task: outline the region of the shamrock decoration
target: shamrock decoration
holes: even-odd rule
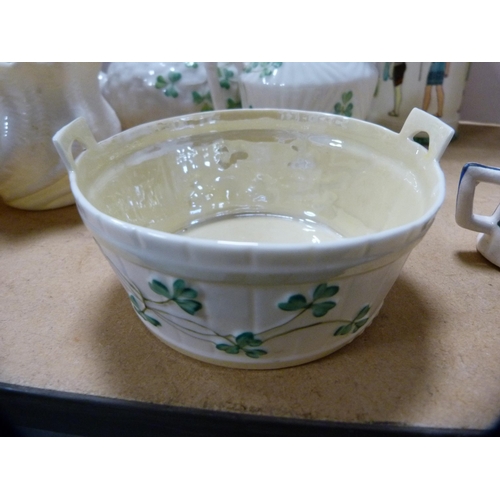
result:
[[[158,76],[156,81],[155,88],[160,89],[164,89],[163,92],[167,97],[171,97],[176,98],[179,96],[179,92],[175,85],[182,78],[182,74],[174,70],[170,70],[166,78],[162,76]]]
[[[138,315],[150,323],[155,326],[161,326],[161,323],[156,319],[151,316],[147,315],[144,311],[148,308],[145,308],[147,307],[141,308],[139,301],[138,301],[135,296],[131,295],[129,297],[133,306],[133,307]]]
[[[287,302],[279,303],[278,306],[281,310],[288,311],[293,311],[311,309],[314,317],[321,317],[327,314],[330,310],[336,306],[336,302],[332,301],[324,301],[320,302],[322,299],[329,298],[337,294],[339,290],[339,286],[329,286],[325,283],[324,283],[317,286],[313,293],[313,298],[311,302],[308,302],[304,296],[300,294],[290,296]]]
[[[245,73],[256,72],[260,72],[259,77],[264,77],[273,75],[274,72],[282,66],[283,62],[251,62],[246,65],[244,69]]]
[[[216,344],[216,348],[225,352],[229,354],[238,354],[241,350],[249,357],[254,358],[258,358],[268,353],[264,350],[260,349],[253,349],[253,347],[258,347],[263,343],[259,338],[258,340],[252,332],[245,332],[235,337],[235,344]]]
[[[337,102],[334,107],[334,114],[350,117],[352,116],[353,108],[354,106],[352,102],[350,102],[353,96],[353,91],[349,91],[343,93],[341,97],[341,102]]]
[[[353,320],[342,326],[341,326],[335,331],[334,336],[342,336],[351,333],[356,333],[360,328],[366,324],[369,319],[367,315],[370,309],[370,305],[365,305],[359,312]]]
[[[188,314],[193,315],[202,308],[202,304],[194,299],[197,297],[197,292],[193,289],[186,287],[184,280],[178,278],[173,285],[173,289],[172,293],[167,286],[158,280],[153,279],[149,284],[151,290],[158,294],[167,298],[167,302],[170,300],[174,302]]]

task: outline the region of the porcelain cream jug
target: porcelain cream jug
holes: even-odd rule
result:
[[[500,203],[496,208],[491,215],[483,215],[475,212],[477,209],[474,204],[474,200],[477,186],[482,182],[496,185],[500,185],[500,168],[484,165],[477,163],[468,163],[463,167],[460,179],[457,195],[456,212],[456,222],[462,227],[479,233],[476,246],[478,251],[487,259],[500,268]]]
[[[237,76],[229,79],[222,73],[216,63],[206,63],[207,74],[211,93],[215,109],[228,109],[231,97],[229,93],[233,90],[233,81],[237,80],[243,108],[272,108],[327,112],[354,118],[365,119],[369,111],[378,79],[378,70],[373,63],[357,62],[272,62],[254,63],[234,63],[239,69]]]
[[[95,134],[102,140],[119,132],[121,128],[116,114],[100,93],[98,77],[102,63],[86,63],[68,62],[64,63],[14,62],[0,64],[0,112],[2,131],[0,138],[0,196],[7,205],[22,209],[40,210],[60,207],[74,203],[66,170],[52,142],[52,137],[60,128],[78,117],[84,117]]]

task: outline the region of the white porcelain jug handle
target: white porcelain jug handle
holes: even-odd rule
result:
[[[428,155],[434,159],[439,160],[454,135],[454,129],[446,124],[441,120],[418,108],[414,108],[408,116],[399,134],[402,140],[413,140],[416,135],[421,132],[426,132],[429,136],[429,146]]]
[[[75,159],[74,157],[73,144],[78,141],[84,148],[88,150],[97,148],[97,143],[85,119],[80,117],[70,123],[58,131],[53,137],[53,142],[66,167],[69,172],[75,170]]]
[[[209,87],[213,105],[215,110],[222,110],[227,108],[225,98],[219,81],[218,64],[217,62],[205,62],[204,64],[207,76],[208,85]],[[238,72],[238,82],[239,80],[239,75],[243,69],[243,62],[232,62],[236,68]]]
[[[495,226],[500,223],[500,204],[492,215],[490,216],[478,215],[473,212],[473,204],[476,186],[481,182],[485,182],[500,185],[500,168],[491,167],[476,163],[467,163],[462,170],[458,188],[455,218],[458,225],[467,229],[487,234],[491,234]]]

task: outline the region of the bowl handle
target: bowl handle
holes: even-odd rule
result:
[[[401,130],[400,135],[401,140],[413,140],[416,135],[421,132],[426,132],[429,136],[429,144],[428,155],[435,160],[439,160],[454,135],[454,129],[446,124],[441,120],[418,108],[414,108],[408,116]]]
[[[84,148],[88,150],[97,148],[97,143],[86,121],[83,117],[79,117],[58,131],[53,137],[53,143],[68,171],[74,171],[76,166],[75,162],[73,146],[75,141],[80,143]]]

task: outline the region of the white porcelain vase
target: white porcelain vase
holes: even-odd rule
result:
[[[15,62],[11,63],[0,63],[0,112],[2,132],[0,136],[0,196],[6,204],[20,209],[43,210],[74,204],[66,169],[52,143],[52,137],[60,128],[78,117],[84,117],[95,135],[102,140],[119,132],[121,128],[116,114],[100,93],[98,77],[102,63],[79,63],[73,62],[55,63]]]

